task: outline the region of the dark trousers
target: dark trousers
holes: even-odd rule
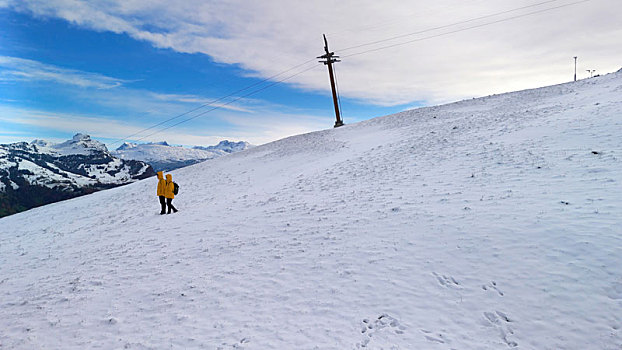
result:
[[[171,209],[173,212],[177,212],[177,210],[172,204],[172,198],[167,198],[166,201],[166,203],[168,207],[168,214],[172,213],[171,212]]]
[[[164,196],[159,196],[159,200],[161,205],[161,214],[164,214],[166,211],[166,200]]]

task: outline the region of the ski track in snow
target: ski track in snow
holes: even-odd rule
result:
[[[595,79],[409,111],[340,128],[290,138],[172,172],[182,191],[174,202],[180,213],[159,216],[154,178],[32,210],[0,219],[0,349],[166,348],[255,349],[622,349],[622,253],[622,193],[620,186],[622,171],[622,72]]]

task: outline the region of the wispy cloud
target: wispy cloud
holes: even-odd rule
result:
[[[34,128],[59,132],[65,132],[70,134],[82,131],[89,133],[102,135],[102,137],[115,137],[123,135],[128,132],[136,132],[141,130],[139,125],[129,125],[104,116],[88,116],[65,113],[57,113],[33,109],[16,107],[0,106],[0,122],[6,125],[20,125],[26,127]]]
[[[188,53],[203,53],[211,56],[216,62],[239,65],[255,76],[268,77],[322,54],[321,33],[330,33],[331,46],[344,60],[337,65],[341,95],[382,105],[404,104],[424,100],[437,102],[562,82],[571,79],[571,56],[590,56],[590,67],[603,72],[617,70],[619,66],[619,55],[616,49],[621,38],[622,4],[617,0],[597,0],[455,33],[450,32],[539,10],[574,3],[575,0],[542,1],[539,6],[432,31],[357,49],[345,49],[358,45],[459,22],[538,3],[512,0],[480,1],[441,0],[427,3],[390,0],[379,3],[374,0],[335,3],[331,1],[292,2],[287,0],[255,1],[234,0],[223,2],[189,0],[172,4],[167,0],[114,0],[95,2],[71,0],[4,0],[0,5],[44,17],[61,18],[88,29],[126,34],[138,40],[146,41],[157,47]],[[288,82],[305,89],[327,91],[326,73],[320,69],[295,77]],[[413,40],[411,44],[350,56],[366,50]]]
[[[61,84],[76,86],[82,88],[111,89],[122,85],[128,82],[128,81],[99,74],[70,69],[63,68],[28,59],[6,56],[0,56],[0,81],[49,81]]]
[[[59,113],[21,108],[15,108],[0,106],[0,125],[15,127],[20,126],[26,130],[30,129],[37,130],[44,135],[52,133],[57,134],[66,134],[68,138],[78,132],[86,133],[97,139],[104,140],[112,148],[118,147],[120,143],[112,143],[123,139],[130,134],[140,134],[146,125],[124,123],[105,116],[89,116],[63,113]],[[163,132],[143,140],[141,142],[153,142],[165,140],[172,144],[193,145],[207,145],[214,144],[219,141],[218,137],[207,135],[199,135],[193,132],[185,133],[179,129]],[[30,135],[34,138],[45,138],[25,131],[24,135]],[[10,140],[16,140],[13,135]],[[32,141],[22,139],[21,141]],[[18,131],[13,134],[18,135]]]
[[[223,118],[231,125],[224,127],[211,127],[200,128],[195,125],[189,126],[182,126],[164,130],[166,124],[148,131],[144,129],[153,125],[150,120],[135,120],[131,122],[125,122],[109,116],[58,113],[27,108],[4,106],[0,105],[0,127],[9,130],[36,130],[44,135],[54,133],[65,133],[69,137],[78,132],[86,133],[96,138],[112,142],[125,139],[129,135],[138,134],[127,141],[141,139],[141,142],[153,142],[165,140],[171,143],[191,146],[216,144],[224,138],[247,141],[257,145],[301,133],[320,129],[326,125],[326,121],[314,116],[281,114],[263,111],[267,114],[262,116],[236,113],[232,112]],[[23,132],[36,138],[42,138],[30,132]],[[13,131],[14,135],[18,135],[20,131]],[[111,147],[119,146],[115,144]]]
[[[277,116],[286,107],[271,104],[262,100],[232,96],[226,99],[213,98],[191,94],[170,94],[123,86],[123,80],[83,71],[67,69],[32,60],[14,57],[0,56],[0,80],[21,82],[25,80],[51,83],[55,88],[50,91],[68,96],[81,105],[99,106],[84,114],[58,111],[66,108],[61,105],[53,111],[32,108],[29,101],[3,99],[4,105],[0,104],[0,124],[20,131],[12,135],[3,135],[3,142],[14,141],[19,134],[33,135],[31,131],[72,134],[76,132],[85,132],[104,139],[120,139],[136,134],[133,138],[144,142],[166,140],[172,143],[191,145],[206,145],[208,141],[216,143],[224,138],[244,140],[257,144],[268,142],[280,137],[291,136],[293,131],[311,131],[307,124],[301,122],[304,118]],[[194,122],[161,131],[168,126],[190,119]],[[92,114],[101,109],[112,112]],[[61,91],[55,87],[60,84],[65,86]],[[216,119],[219,127],[210,124]],[[262,115],[265,121],[257,121]],[[322,127],[317,122],[314,127]]]
[[[400,41],[391,41],[355,49],[351,47],[406,33],[412,33],[518,7],[516,0],[478,1],[441,0],[426,3],[389,0],[379,3],[373,0],[334,3],[327,0],[294,3],[286,0],[253,1],[233,0],[223,2],[188,0],[173,4],[167,0],[114,0],[98,1],[58,0],[0,0],[0,6],[39,17],[63,19],[85,29],[118,33],[178,52],[208,54],[217,63],[234,64],[243,69],[243,74],[258,77],[269,77],[305,62],[309,63],[286,73],[293,74],[315,64],[318,68],[296,76],[286,82],[302,89],[328,92],[326,71],[314,58],[322,53],[321,33],[328,32],[332,49],[342,56],[343,61],[335,66],[342,96],[384,106],[421,102],[435,103],[568,81],[572,76],[572,55],[591,56],[588,67],[600,73],[619,69],[619,54],[616,49],[621,39],[622,6],[618,0],[592,0],[611,11],[602,12],[598,7],[578,5],[477,29],[445,35],[452,30],[436,30],[424,35],[409,36],[406,40],[421,40],[427,35],[442,35],[433,39],[356,55],[364,51]],[[299,133],[325,128],[332,121],[301,111],[288,110],[261,100],[241,99],[230,104],[204,96],[151,91],[133,88],[130,81],[95,73],[81,71],[16,57],[0,56],[0,82],[49,82],[63,87],[77,105],[94,105],[93,110],[106,110],[97,115],[40,111],[22,101],[6,101],[8,106],[0,109],[0,123],[68,133],[83,131],[100,138],[119,139],[204,104],[210,105],[186,117],[194,116],[212,107],[219,107],[218,111],[145,139],[149,141],[165,140],[181,144],[211,144],[221,137],[246,140],[258,144]],[[556,4],[569,4],[577,0],[555,0]],[[578,72],[584,72],[582,64],[589,59],[579,60]],[[330,5],[331,11],[322,10],[325,5]],[[210,125],[207,119],[219,119]],[[464,24],[450,29],[467,28]],[[471,24],[485,24],[484,19]]]
[[[152,93],[152,95],[155,99],[163,101],[168,101],[192,104],[199,106],[205,106],[205,109],[216,108],[247,113],[253,113],[252,109],[242,107],[238,104],[231,103],[227,104],[227,102],[237,99],[237,98],[233,96],[227,99],[223,98],[207,98],[195,95],[170,94]],[[239,99],[238,101],[243,102],[248,100]]]
[[[214,98],[190,94],[170,94],[141,89],[135,89],[125,85],[129,81],[94,73],[71,69],[67,69],[33,60],[15,57],[0,56],[0,82],[38,82],[51,83],[55,92],[58,85],[66,87],[61,93],[69,96],[81,102],[121,111],[125,118],[136,119],[147,116],[159,118],[165,118],[172,117],[181,113],[192,111],[188,116],[199,114],[211,109],[225,110],[243,113],[254,113],[254,106],[261,105],[260,101],[232,96],[228,98]],[[1,101],[13,104],[19,104],[24,101],[13,99],[1,99]]]

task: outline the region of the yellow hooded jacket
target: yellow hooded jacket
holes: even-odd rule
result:
[[[157,190],[157,196],[165,196],[166,181],[163,176],[163,172],[162,171],[158,171],[160,172],[157,172],[158,183]]]
[[[164,195],[167,198],[173,199],[175,197],[173,192],[174,188],[174,185],[172,179],[172,175],[170,174],[166,174],[166,183]]]

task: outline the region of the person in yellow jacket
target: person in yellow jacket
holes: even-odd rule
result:
[[[171,213],[171,209],[175,214],[178,210],[172,205],[172,201],[175,197],[174,192],[174,184],[172,180],[172,175],[170,174],[166,174],[165,190],[164,195],[166,198],[166,202],[168,209],[167,215]]]
[[[157,195],[159,199],[161,206],[161,210],[160,214],[162,215],[165,214],[166,208],[165,190],[166,186],[166,180],[164,179],[163,172],[159,171],[157,174],[158,183],[157,188]]]

